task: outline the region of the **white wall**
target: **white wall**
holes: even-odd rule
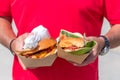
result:
[[[100,65],[99,63],[99,70],[100,80],[120,80],[120,75],[119,77],[120,73],[120,47],[110,50],[108,54],[104,56],[100,56],[99,61]],[[105,20],[103,25],[102,34],[105,34],[108,30],[110,28],[108,22]]]
[[[120,47],[117,48],[112,50],[108,53],[108,54],[104,56],[100,56],[99,61],[100,59],[99,63],[100,62],[99,66],[100,80],[120,80],[120,76],[119,78],[120,72],[120,61],[119,63],[120,59]],[[11,55],[11,53],[7,49],[0,45],[0,80],[12,80],[11,75],[12,67],[13,55]],[[108,31],[109,27],[109,25],[107,21],[105,20],[103,27],[104,25],[104,27],[102,31],[102,35],[103,34],[107,31]],[[16,32],[16,29],[15,30]]]

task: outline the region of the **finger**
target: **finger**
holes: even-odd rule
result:
[[[19,37],[23,40],[27,37],[33,34],[34,33],[25,33]]]
[[[96,58],[95,59],[95,55],[91,52],[89,56],[80,64],[74,63],[76,62],[69,62],[71,63],[75,66],[85,66],[89,64],[94,62]]]
[[[26,33],[22,35],[18,38],[22,45],[23,47],[24,43],[24,40],[29,36],[33,34],[31,33]]]
[[[95,38],[91,36],[89,37],[84,38],[89,41],[95,40]]]
[[[71,61],[68,61],[75,66],[82,67],[80,66],[84,66],[86,65],[76,63]]]
[[[97,56],[97,52],[94,48],[90,53],[90,55],[85,59],[81,65],[82,66],[84,66],[90,64],[94,62]]]

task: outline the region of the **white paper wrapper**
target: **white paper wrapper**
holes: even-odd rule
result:
[[[39,41],[43,39],[51,37],[50,36],[50,35],[47,29],[46,27],[45,29],[45,27],[41,25],[35,28],[30,32],[33,33],[24,40],[24,44],[23,48],[26,49],[31,49],[36,48]]]

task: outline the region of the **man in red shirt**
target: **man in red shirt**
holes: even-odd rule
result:
[[[88,39],[96,40],[97,44],[85,61],[80,65],[74,65],[60,58],[57,58],[53,65],[50,67],[40,67],[35,69],[31,69],[23,70],[18,61],[17,57],[15,56],[14,60],[13,69],[13,80],[98,80],[98,59],[97,57],[103,48],[110,45],[110,49],[116,47],[120,45],[120,37],[119,33],[120,29],[120,15],[119,17],[120,11],[119,0],[0,0],[0,43],[10,49],[10,45],[12,49],[12,50],[19,49],[19,50],[22,48],[24,39],[30,34],[27,33],[31,32],[31,30],[39,25],[42,25],[46,27],[49,31],[52,37],[56,38],[59,35],[60,29],[65,29],[69,31],[74,32],[86,33]],[[111,24],[111,28],[108,33],[103,36],[105,37],[99,37],[100,35],[103,19],[105,16]],[[10,24],[12,19],[14,19],[18,32],[17,36],[14,34]],[[12,40],[15,39],[14,41]]]

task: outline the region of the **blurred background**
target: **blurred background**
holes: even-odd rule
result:
[[[120,47],[110,50],[108,54],[104,56],[99,56],[99,77],[100,79],[98,80],[120,80],[120,75],[119,77],[120,73],[120,61],[119,63],[120,59]],[[12,68],[13,60],[13,56],[8,49],[7,49],[1,45],[0,46],[0,80],[12,80]],[[109,24],[105,18],[102,31],[102,34],[105,34],[108,30],[110,28]],[[16,28],[13,21],[13,28],[15,32],[16,34],[17,32]]]

